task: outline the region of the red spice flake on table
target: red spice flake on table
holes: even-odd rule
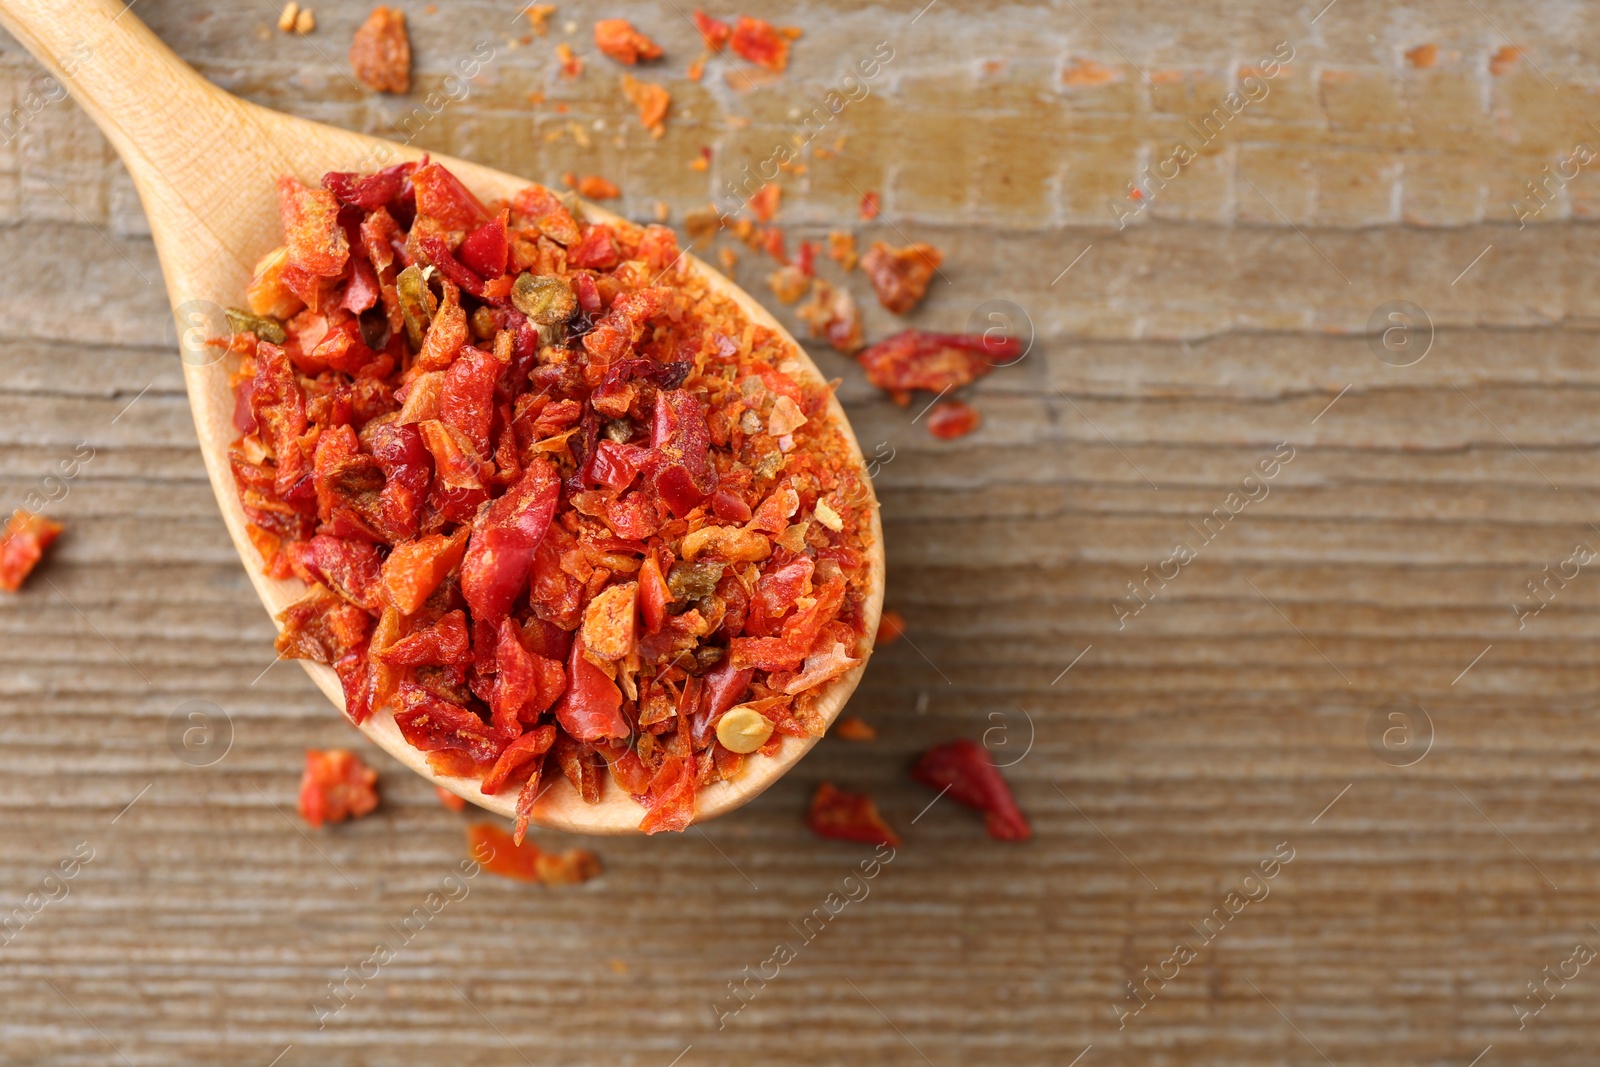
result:
[[[854,235],[846,231],[835,230],[828,233],[828,253],[830,258],[839,263],[846,272],[853,270],[858,262]]]
[[[818,836],[875,845],[882,844],[899,847],[903,841],[884,820],[870,796],[840,790],[827,781],[819,784],[811,799],[806,818],[807,826]]]
[[[932,277],[943,261],[943,254],[936,247],[919,242],[900,248],[892,248],[883,242],[875,242],[861,260],[861,267],[871,281],[881,305],[895,314],[906,314],[924,297]]]
[[[468,802],[463,798],[441,786],[435,786],[436,795],[442,805],[451,811],[459,813],[465,810]]]
[[[790,36],[780,32],[768,22],[747,16],[741,16],[731,34],[730,43],[732,50],[742,58],[776,72],[783,72],[787,65],[790,46]]]
[[[727,23],[711,17],[696,8],[693,13],[693,21],[705,40],[707,47],[714,51],[720,51],[725,47],[732,33],[732,29]]]
[[[534,4],[524,8],[523,13],[527,18],[534,34],[541,37],[546,36],[548,32],[548,19],[557,9],[556,5],[542,4]]]
[[[571,849],[559,854],[545,852],[530,841],[515,842],[512,835],[494,824],[480,823],[467,827],[467,836],[470,854],[486,871],[503,877],[550,886],[583,884],[604,872],[599,858],[589,850]]]
[[[974,408],[961,400],[950,400],[937,403],[927,415],[927,429],[933,437],[943,440],[952,440],[973,432],[981,423],[980,413]]]
[[[892,609],[884,609],[881,614],[875,642],[875,647],[885,646],[893,643],[902,636],[906,628],[906,623],[901,613]]]
[[[889,392],[896,403],[903,406],[909,403],[911,391],[920,390],[939,393],[966,385],[990,372],[996,365],[1018,359],[1022,353],[1020,340],[980,334],[946,334],[907,329],[869,347],[857,357],[872,384]]]
[[[403,10],[380,5],[376,7],[355,34],[348,58],[358,80],[374,91],[401,94],[408,92],[410,87],[411,53]]]
[[[661,86],[637,80],[627,73],[622,78],[622,87],[625,95],[637,110],[642,125],[655,137],[660,138],[664,132],[664,122],[670,103],[670,92]]]
[[[476,781],[485,795],[514,794],[517,836],[524,834],[543,786],[565,777],[588,803],[618,788],[644,806],[643,830],[680,830],[692,823],[698,791],[824,726],[815,709],[829,683],[862,661],[873,519],[863,471],[832,415],[830,388],[796,365],[785,343],[685,266],[673,231],[663,226],[595,222],[550,189],[529,185],[509,201],[483,202],[441,165],[424,161],[364,175],[329,173],[318,190],[286,178],[279,187],[286,244],[263,258],[233,337],[236,440],[229,462],[267,572],[304,581],[306,593],[280,614],[279,654],[332,666],[354,723],[385,714],[438,773]],[[772,733],[746,756],[720,738],[754,739],[767,721]],[[587,197],[606,192],[572,179]]]
[[[366,815],[375,809],[378,803],[378,796],[374,787],[378,776],[355,755],[347,750],[321,750],[307,749],[298,802],[299,814],[312,828],[319,828],[326,823],[337,822]]]
[[[985,827],[990,836],[999,840],[1024,841],[1031,838],[1031,828],[1018,807],[1008,784],[995,765],[986,747],[974,741],[962,739],[931,748],[919,758],[911,773],[914,780],[933,789],[944,791],[956,802],[985,813]]]
[[[568,43],[562,42],[556,46],[556,53],[561,65],[561,75],[570,81],[580,77],[584,68],[584,60],[575,53]]]
[[[568,184],[575,187],[580,196],[590,200],[604,200],[620,198],[622,194],[620,188],[606,178],[596,175],[585,175]]]
[[[812,337],[826,339],[835,350],[851,356],[863,347],[864,339],[859,310],[849,290],[818,278],[813,281],[811,298],[797,309],[798,318],[807,323]]]
[[[786,304],[794,303],[804,297],[812,284],[812,279],[796,265],[786,265],[769,275],[767,280],[769,287],[780,302]]]
[[[619,62],[629,65],[658,58],[664,53],[659,45],[633,27],[626,19],[615,18],[598,21],[594,26],[593,31],[595,43],[601,52]]]
[[[881,202],[879,194],[875,191],[867,191],[862,196],[859,207],[859,217],[863,220],[872,220],[879,215]]]
[[[868,741],[876,739],[878,735],[877,730],[864,720],[857,716],[844,716],[836,722],[832,730],[833,735],[844,740],[857,741]]]
[[[757,221],[764,223],[770,222],[777,212],[781,196],[781,187],[773,183],[766,183],[748,200],[747,204]]]
[[[43,556],[44,551],[52,544],[62,531],[62,525],[19,508],[10,518],[0,536],[0,587],[15,594]]]
[[[770,227],[760,231],[759,246],[772,258],[782,264],[787,264],[789,261],[785,246],[786,237],[784,231],[778,227]]]
[[[686,76],[689,80],[697,82],[702,80],[706,63],[710,57],[710,53],[703,53],[690,63],[686,70]]]

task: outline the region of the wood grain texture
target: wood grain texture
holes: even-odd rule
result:
[[[549,181],[567,169],[616,177],[636,219],[662,198],[680,223],[881,39],[897,49],[885,75],[837,117],[843,152],[783,179],[790,243],[848,223],[862,240],[931,239],[949,259],[916,325],[960,330],[986,300],[1012,300],[1036,334],[1030,356],[970,390],[986,424],[968,439],[937,443],[833,353],[819,352],[867,452],[894,449],[877,478],[890,554],[889,602],[909,618],[908,640],[879,651],[852,705],[882,731],[875,743],[823,742],[790,776],[738,814],[675,840],[598,840],[605,877],[559,893],[476,877],[320,1030],[314,1009],[466,856],[461,824],[421,782],[348,730],[297,669],[271,663],[271,629],[232,550],[197,453],[154,251],[126,174],[74,104],[48,103],[1,146],[0,501],[17,504],[83,441],[95,455],[49,509],[70,531],[24,593],[0,605],[0,921],[84,841],[95,858],[0,949],[0,1060],[30,1065],[262,1063],[400,1064],[915,1064],[1058,1064],[1100,1065],[1471,1064],[1592,1063],[1600,980],[1587,966],[1520,1030],[1513,1008],[1581,942],[1600,947],[1594,707],[1600,587],[1586,568],[1518,629],[1527,584],[1600,537],[1592,174],[1586,170],[1520,231],[1507,202],[1587,138],[1600,41],[1585,5],[1337,2],[1334,6],[937,3],[926,11],[821,1],[762,13],[806,28],[785,79],[738,92],[718,58],[699,87],[682,81],[695,33],[667,3],[558,11],[552,37],[521,45],[509,4],[407,5],[420,69],[412,99],[370,99],[343,78],[343,51],[365,7],[327,0],[311,38],[277,36],[275,6],[141,1],[135,12],[208,77],[254,102],[388,136],[481,40],[497,55],[470,95],[416,126],[414,144]],[[906,763],[929,742],[995,729],[1023,759],[1007,771],[1038,835],[1025,847],[988,842],[972,814],[907,781]],[[1222,144],[1120,231],[1104,201],[1277,40],[1295,41],[1298,59]],[[872,791],[908,844],[811,942],[797,929],[868,853],[810,837],[798,816],[821,779]],[[586,34],[591,15],[624,15],[664,43],[677,110],[661,143],[641,131]],[[291,809],[304,747],[357,745],[382,772],[383,808],[361,823],[301,835]],[[1368,320],[1394,299],[1420,304],[1435,327],[1428,356],[1403,369],[1376,359]],[[1420,763],[1395,768],[1368,741],[1375,712],[1403,698],[1428,711],[1435,740]],[[232,723],[232,746],[210,767],[186,767],[168,745],[186,701],[212,701]],[[1196,930],[1282,841],[1296,856],[1208,945]],[[1206,544],[1192,531],[1282,442],[1295,457]],[[1111,605],[1182,539],[1197,556],[1121,629]],[[782,940],[798,954],[719,1030],[714,1006]],[[1114,1007],[1182,941],[1199,951],[1120,1031]],[[0,105],[23,109],[42,72],[8,42],[0,50]],[[553,49],[570,17],[589,71],[571,85],[554,73]],[[885,217],[857,224],[858,188],[884,191]],[[737,280],[759,294],[769,263],[745,253]],[[1113,74],[1099,85],[1062,84],[1087,59]],[[1438,64],[1417,69],[1404,52],[1432,41]],[[1495,76],[1504,31],[1524,55]],[[689,169],[704,143],[715,169]],[[869,308],[874,337],[894,320]]]

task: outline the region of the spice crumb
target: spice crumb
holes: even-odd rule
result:
[[[535,35],[540,36],[546,36],[548,32],[548,19],[556,10],[556,5],[536,4],[528,7],[524,12]]]
[[[835,737],[850,741],[868,741],[876,739],[878,734],[876,729],[858,716],[851,715],[840,719],[835,725],[832,732]]]

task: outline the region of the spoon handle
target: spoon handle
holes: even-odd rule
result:
[[[0,0],[0,23],[58,79],[107,136],[139,181],[141,170],[167,174],[173,164],[194,157],[203,147],[184,135],[197,133],[217,105],[218,92],[180,59],[118,0]],[[203,143],[214,144],[213,134]]]

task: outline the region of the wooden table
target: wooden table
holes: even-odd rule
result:
[[[132,188],[98,134],[9,40],[0,59],[0,103],[14,109],[0,154],[0,486],[7,510],[39,491],[70,532],[20,596],[0,598],[0,904],[14,921],[0,953],[0,1059],[9,1064],[935,1064],[1591,1064],[1600,979],[1575,946],[1600,946],[1594,699],[1600,480],[1595,473],[1597,163],[1534,200],[1525,186],[1600,138],[1600,31],[1587,8],[1528,2],[1118,5],[1099,0],[995,10],[977,0],[871,7],[830,0],[764,13],[805,28],[788,75],[751,84],[745,64],[714,58],[699,85],[682,78],[699,42],[673,2],[563,7],[537,40],[507,2],[408,3],[419,76],[410,98],[377,100],[350,84],[343,55],[364,5],[325,0],[312,37],[279,35],[274,4],[142,2],[135,13],[217,83],[272,106],[448,151],[554,183],[564,170],[615,178],[633,217],[683,216],[784,142],[832,87],[851,98],[805,145],[805,172],[781,176],[790,244],[843,225],[867,240],[931,240],[949,258],[915,326],[979,330],[1003,320],[1034,339],[1029,355],[971,389],[983,429],[947,444],[874,392],[849,360],[821,353],[879,473],[894,605],[909,619],[907,639],[880,652],[852,708],[881,730],[874,743],[827,740],[786,780],[744,811],[675,839],[595,841],[606,875],[564,891],[450,876],[465,853],[462,817],[345,726],[294,665],[272,665],[271,631],[225,535],[194,447],[159,271]],[[988,734],[1037,832],[1025,846],[988,841],[974,815],[908,781],[907,762],[931,741]],[[804,924],[870,853],[809,836],[799,814],[821,779],[871,791],[908,842],[837,916]],[[661,141],[641,131],[587,30],[598,14],[624,14],[663,43],[675,110]],[[304,748],[353,745],[382,772],[382,809],[358,823],[308,832],[292,810]],[[494,52],[465,96],[431,111],[426,98],[481,43]],[[796,952],[735,1016],[728,984],[760,971],[781,941]],[[1127,187],[1183,138],[1195,153],[1172,179]],[[588,72],[564,82],[553,57],[568,18]],[[882,40],[894,56],[870,82],[842,80]],[[759,292],[771,262],[746,251],[738,277]],[[882,218],[855,219],[863,191],[882,192]],[[897,327],[873,307],[871,337]],[[46,480],[78,452],[74,478]]]

